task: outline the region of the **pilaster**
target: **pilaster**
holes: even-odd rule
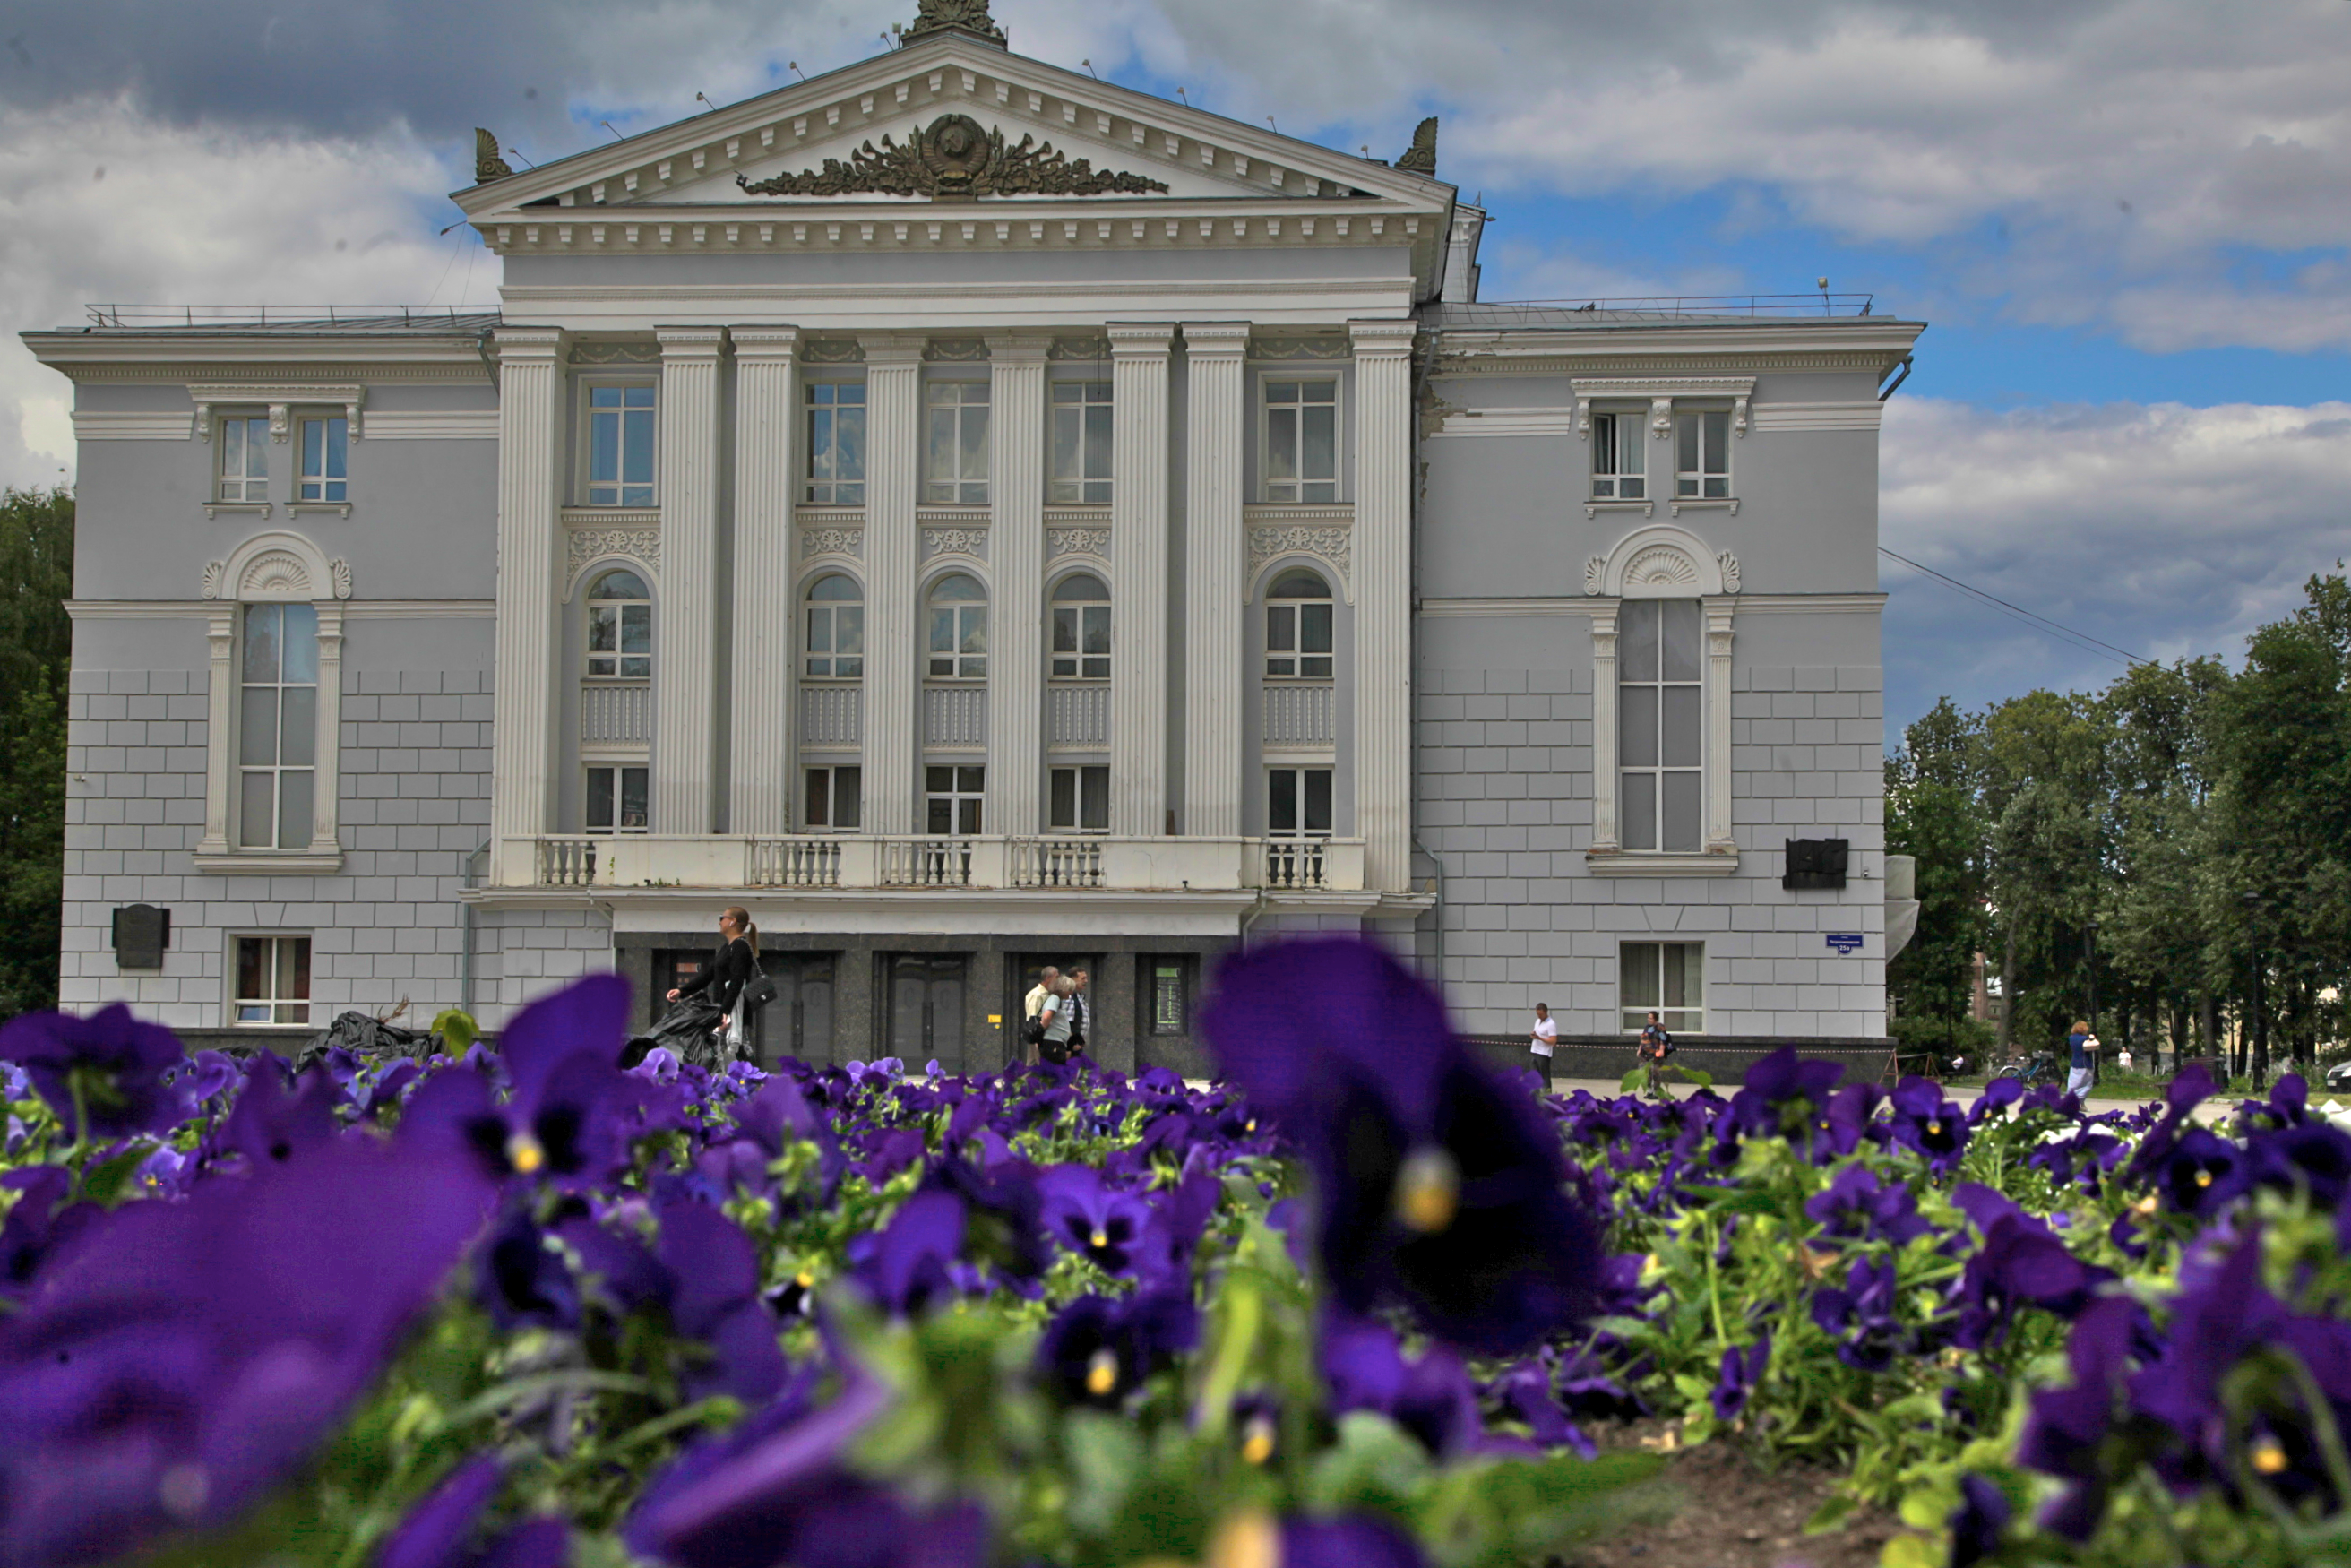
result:
[[[1706,849],[1708,853],[1736,853],[1731,809],[1731,687],[1734,601],[1727,596],[1703,600],[1708,636],[1708,664],[1704,696],[1706,722],[1704,776],[1706,782]]]
[[[1166,665],[1169,352],[1174,328],[1165,324],[1112,324],[1108,329],[1113,357],[1113,461],[1112,549],[1113,649],[1111,690],[1111,832],[1123,837],[1155,837],[1165,832],[1168,674]]]
[[[662,530],[661,591],[657,603],[653,692],[656,731],[652,760],[652,829],[659,834],[705,834],[715,831],[716,804],[716,707],[720,698],[718,648],[719,362],[726,340],[723,328],[657,328],[662,354],[656,469]]]
[[[1243,740],[1244,462],[1247,420],[1244,370],[1249,334],[1248,322],[1186,323],[1187,385],[1186,508],[1185,833],[1231,838],[1241,832]]]
[[[200,855],[226,855],[231,850],[229,825],[235,808],[233,790],[236,777],[236,737],[233,724],[236,671],[237,605],[216,602],[208,612],[209,677],[206,811],[204,831],[196,851]]]
[[[1356,706],[1353,750],[1356,831],[1365,841],[1365,887],[1400,892],[1408,888],[1410,844],[1410,638],[1411,492],[1414,423],[1411,403],[1411,356],[1416,324],[1407,319],[1350,322],[1356,365],[1356,473],[1353,547],[1355,565]]]
[[[492,831],[500,840],[551,831],[556,800],[555,664],[563,643],[558,612],[561,570],[559,453],[566,399],[563,332],[557,329],[501,328],[496,334],[500,382],[496,658],[494,690]]]
[[[1040,831],[1043,631],[1045,376],[1049,337],[989,337],[990,358],[992,622],[986,824],[992,833],[1028,835]]]
[[[794,670],[800,613],[793,581],[794,503],[800,468],[797,328],[738,327],[732,333],[736,361],[734,528],[734,605],[732,629],[728,828],[736,835],[783,833],[790,824]]]
[[[1617,776],[1619,698],[1616,681],[1619,600],[1610,599],[1594,602],[1590,617],[1593,639],[1593,735],[1592,756],[1593,831],[1587,854],[1608,855],[1619,852],[1620,833],[1617,818],[1621,785]]]
[[[914,831],[917,787],[915,747],[919,680],[916,608],[919,401],[923,340],[920,336],[872,335],[860,337],[867,365],[868,450],[865,540],[866,590],[866,667],[863,763],[864,819],[870,833],[904,835]]]

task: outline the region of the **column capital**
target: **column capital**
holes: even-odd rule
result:
[[[1416,323],[1409,319],[1397,320],[1352,320],[1347,324],[1357,358],[1382,357],[1403,357],[1410,352],[1416,331]]]
[[[794,325],[735,326],[730,330],[738,362],[748,361],[789,361],[797,357],[800,341],[800,329]]]
[[[859,333],[855,337],[868,364],[920,364],[927,343],[925,335],[918,333]]]
[[[1053,339],[1048,334],[990,334],[983,335],[992,361],[1041,362],[1047,359]]]
[[[546,327],[502,326],[495,330],[494,339],[500,361],[559,361],[567,350],[569,335],[564,329]]]
[[[1246,358],[1253,324],[1245,321],[1184,322],[1182,329],[1187,353],[1196,358],[1207,356]]]
[[[723,353],[727,339],[726,328],[719,327],[656,326],[654,331],[664,362],[702,359],[715,361]]]
[[[1113,359],[1165,358],[1168,354],[1176,329],[1173,323],[1113,323],[1108,325],[1106,334],[1111,343]]]

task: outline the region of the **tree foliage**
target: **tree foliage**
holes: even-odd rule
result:
[[[68,691],[71,652],[71,624],[64,606],[71,589],[74,539],[74,501],[61,487],[48,492],[0,492],[0,731],[8,741],[0,750],[0,1019],[22,1010],[55,1005],[57,987],[62,883]]]

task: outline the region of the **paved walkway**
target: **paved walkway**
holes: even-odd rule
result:
[[[1622,1093],[1619,1080],[1554,1077],[1552,1081],[1552,1092],[1563,1095],[1582,1088],[1603,1099]],[[2215,1098],[2201,1104],[2196,1113],[2198,1121],[2209,1123],[2232,1112],[2239,1102],[2236,1098]],[[2093,1096],[2086,1104],[2092,1113],[2136,1110],[2143,1101]],[[1951,1097],[1963,1104],[1971,1104],[1983,1092],[1980,1086],[1951,1090]],[[1677,1098],[1685,1098],[1696,1092],[1694,1086],[1677,1083],[1670,1088]],[[1718,1085],[1716,1090],[1726,1096],[1737,1091],[1738,1084]]]

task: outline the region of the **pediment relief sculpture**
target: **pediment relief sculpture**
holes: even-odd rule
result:
[[[885,133],[877,146],[870,141],[854,150],[847,162],[828,157],[822,167],[755,182],[738,173],[737,184],[750,195],[831,196],[869,193],[951,201],[992,196],[1168,193],[1167,183],[1130,172],[1094,169],[1087,159],[1075,159],[1025,133],[1017,146],[1008,146],[1002,130],[988,131],[967,114],[949,112],[914,131],[903,145]]]

